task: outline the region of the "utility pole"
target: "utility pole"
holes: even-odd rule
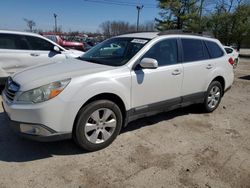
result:
[[[57,33],[57,14],[54,13],[55,25],[55,33]]]
[[[200,1],[200,5],[199,10],[200,8],[199,13],[199,30],[201,31],[202,30],[201,27],[202,17],[203,9],[204,1],[206,0],[202,0]]]
[[[142,5],[140,6],[135,7],[137,8],[137,31],[139,31],[139,26],[140,16],[140,12],[143,8],[145,6]]]

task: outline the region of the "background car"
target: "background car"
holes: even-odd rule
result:
[[[78,50],[83,51],[85,50],[84,45],[82,42],[68,41],[64,40],[61,36],[57,35],[42,35],[45,37],[55,42],[61,46],[68,49],[74,49]]]
[[[89,45],[87,42],[83,42],[84,46],[84,50],[85,52],[91,49],[93,46]]]
[[[7,77],[15,72],[20,71],[28,67],[43,64],[51,63],[63,60],[69,58],[75,58],[81,56],[83,52],[75,50],[67,50],[54,42],[40,35],[32,33],[24,32],[10,31],[6,31],[0,30],[0,85],[4,84]]]
[[[239,54],[233,47],[225,46],[224,46],[224,48],[229,57],[231,57],[233,61],[233,67],[236,68],[238,63],[239,63]]]

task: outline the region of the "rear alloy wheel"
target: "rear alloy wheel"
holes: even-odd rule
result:
[[[105,148],[112,143],[119,133],[121,129],[122,125],[122,114],[118,106],[114,103],[110,101],[106,100],[100,100],[91,103],[87,105],[80,111],[77,119],[75,128],[74,133],[74,139],[79,146],[86,150],[90,151],[94,151]]]
[[[221,82],[216,81],[213,81],[210,85],[207,91],[206,96],[204,103],[204,105],[206,112],[211,112],[215,110],[218,106],[221,100],[222,94],[222,87],[220,83]]]

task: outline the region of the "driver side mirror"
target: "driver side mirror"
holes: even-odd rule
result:
[[[158,61],[156,59],[150,58],[143,58],[140,63],[139,65],[143,68],[146,69],[154,69],[158,68]]]
[[[58,46],[54,46],[53,48],[53,52],[54,51],[58,53],[61,53],[61,51],[59,47]]]

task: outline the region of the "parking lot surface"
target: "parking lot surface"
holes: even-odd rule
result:
[[[210,188],[214,187],[227,188],[250,188],[250,60],[242,59],[235,73],[235,79],[232,89],[226,93],[219,108],[211,114],[205,114],[196,106],[180,109],[135,121],[128,126],[108,148],[97,152],[87,153],[81,150],[71,140],[51,143],[40,143],[19,138],[9,128],[1,106],[0,109],[0,188],[11,187],[78,187],[157,187],[199,187]]]

